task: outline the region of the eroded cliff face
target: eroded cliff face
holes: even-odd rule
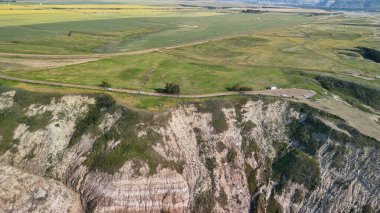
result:
[[[62,183],[55,180],[33,175],[19,170],[14,167],[6,166],[0,166],[0,208],[2,212],[84,212],[80,200],[79,195],[68,188]]]
[[[207,101],[202,103],[183,104],[166,112],[156,113],[138,111],[115,106],[108,96],[90,97],[78,95],[48,98],[42,103],[24,102],[22,97],[29,94],[8,90],[0,95],[0,145],[0,179],[8,180],[12,177],[23,177],[13,181],[2,181],[0,186],[3,190],[24,198],[15,200],[0,192],[0,211],[20,210],[40,212],[48,212],[60,209],[71,212],[219,212],[323,212],[379,210],[380,179],[379,142],[362,135],[338,118],[299,104],[292,103],[284,100],[259,97]],[[44,193],[33,184],[21,184],[27,176],[40,183]],[[24,189],[19,189],[20,183]]]

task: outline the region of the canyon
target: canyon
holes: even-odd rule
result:
[[[360,133],[338,117],[302,104],[277,97],[253,96],[207,100],[200,102],[188,102],[160,112],[138,110],[116,105],[110,96],[102,95],[76,95],[52,96],[42,94],[45,98],[32,99],[35,93],[11,90],[0,93],[0,145],[0,211],[5,212],[16,210],[36,212],[262,212],[375,212],[380,210],[380,161],[380,142]],[[8,120],[17,120],[14,125]]]

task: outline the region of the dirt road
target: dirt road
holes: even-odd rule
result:
[[[6,63],[14,65],[19,65],[12,68],[8,68],[8,70],[19,70],[20,66],[25,70],[39,69],[50,68],[55,68],[64,66],[84,63],[112,57],[117,56],[122,56],[137,55],[155,52],[159,52],[164,50],[168,50],[178,48],[205,43],[213,40],[204,40],[195,42],[169,46],[133,51],[120,52],[101,54],[92,54],[70,55],[53,55],[33,54],[11,53],[0,53],[0,63]]]
[[[20,82],[35,84],[54,86],[59,86],[64,87],[85,89],[98,90],[112,92],[116,92],[136,95],[140,95],[160,97],[183,98],[201,98],[220,97],[224,96],[245,95],[261,95],[278,96],[294,98],[301,99],[307,99],[315,95],[315,92],[310,90],[298,89],[294,88],[290,89],[266,90],[257,91],[241,92],[225,92],[205,94],[183,95],[174,95],[161,93],[151,92],[146,92],[135,90],[124,89],[116,88],[105,88],[97,86],[92,86],[73,84],[61,83],[55,82],[34,80],[24,79],[12,77],[6,75],[0,74],[0,79],[2,79]]]
[[[334,114],[344,119],[352,126],[364,134],[373,137],[380,141],[380,125],[375,122],[380,117],[373,114],[367,113],[353,107],[330,98],[325,98],[315,102],[309,99],[316,94],[314,91],[294,88],[288,89],[267,90],[243,92],[225,92],[205,94],[183,95],[174,95],[159,93],[115,88],[106,88],[95,86],[90,86],[73,84],[69,84],[45,81],[41,81],[16,78],[0,74],[0,79],[4,79],[14,81],[35,84],[64,87],[95,90],[99,91],[116,92],[137,95],[158,97],[181,98],[192,99],[205,98],[229,96],[242,95],[258,95],[279,96],[292,99],[294,101],[305,103],[313,107],[329,113]]]

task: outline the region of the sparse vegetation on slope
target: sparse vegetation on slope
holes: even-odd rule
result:
[[[320,76],[316,78],[321,84],[325,88],[333,92],[340,94],[345,98],[355,98],[365,104],[372,107],[377,110],[380,110],[380,89],[366,86],[362,85],[352,82],[346,81],[331,77],[327,76]]]
[[[103,133],[96,141],[89,155],[86,163],[92,169],[98,169],[112,174],[116,172],[123,166],[126,161],[141,161],[147,163],[149,167],[149,174],[154,174],[158,165],[174,169],[181,173],[183,169],[183,161],[176,162],[168,161],[153,149],[153,145],[162,142],[162,136],[156,132],[151,128],[155,121],[152,114],[143,112],[139,112],[124,108],[118,108],[121,112],[121,118],[117,120],[110,130]],[[139,136],[138,132],[145,132],[144,134]],[[112,147],[111,143],[116,143],[115,147]]]
[[[70,140],[69,144],[72,145],[77,142],[80,138],[87,130],[95,128],[94,127],[94,126],[98,121],[103,114],[110,111],[115,107],[115,102],[111,96],[107,95],[101,95],[96,97],[96,101],[95,105],[90,106],[88,112],[83,119],[79,120],[76,125],[75,130]]]
[[[32,104],[48,104],[52,98],[57,96],[38,93],[32,93],[20,90],[16,90],[15,96],[13,98],[14,102],[12,107],[6,109],[0,110],[0,133],[1,137],[0,142],[0,154],[1,154],[12,148],[13,145],[18,143],[18,140],[13,140],[13,135],[16,128],[20,123],[24,123],[29,126],[29,131],[34,131],[39,129],[43,127],[50,121],[51,116],[48,112],[46,115],[42,115],[33,118],[29,118],[24,115],[24,109],[28,107]],[[7,91],[11,91],[12,89],[0,85],[0,94]]]
[[[223,101],[210,99],[212,100],[210,100],[206,101],[198,106],[198,111],[203,112],[212,113],[212,119],[211,123],[216,133],[221,133],[227,130],[228,129],[228,125],[226,120],[226,116],[222,110],[224,104]]]

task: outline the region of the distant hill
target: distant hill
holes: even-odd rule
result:
[[[260,3],[277,4],[281,4],[295,6],[300,6],[317,7],[334,9],[355,10],[380,11],[380,0],[243,0],[244,2],[249,3]]]
[[[329,9],[357,10],[376,11],[380,11],[380,0],[18,0],[18,2],[24,2],[37,3],[41,2],[46,3],[83,3],[87,4],[96,3],[117,3],[155,5],[181,5],[185,4],[188,5],[201,6],[208,5],[212,6],[232,3],[231,6],[236,6],[234,3],[258,3],[280,5],[296,6],[305,7],[313,7]],[[12,0],[0,0],[0,1],[14,1]]]

